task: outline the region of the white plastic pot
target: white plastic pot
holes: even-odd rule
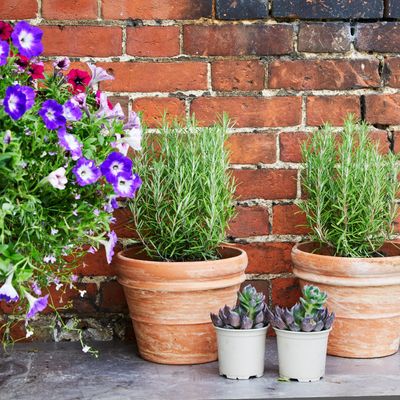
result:
[[[277,341],[279,364],[279,375],[283,378],[295,379],[301,382],[311,382],[320,380],[325,374],[325,370],[327,349],[328,337],[331,329],[318,332],[296,332],[281,330],[274,328],[277,336]]]
[[[268,326],[263,328],[243,330],[237,329],[228,329],[215,327],[217,337],[218,349],[219,371],[220,375],[223,375],[230,379],[248,379],[251,377],[261,377],[264,373],[265,343]]]

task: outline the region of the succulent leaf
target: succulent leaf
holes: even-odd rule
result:
[[[253,326],[253,320],[248,317],[249,316],[243,315],[241,319],[240,329],[251,329]]]

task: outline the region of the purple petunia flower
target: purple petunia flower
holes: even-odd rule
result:
[[[106,94],[104,93],[100,93],[99,98],[99,108],[96,114],[96,116],[100,118],[104,117],[108,119],[119,119],[123,120],[125,117],[124,113],[120,104],[118,103],[111,109],[108,102],[108,98]]]
[[[3,104],[5,111],[9,114],[12,119],[17,120],[21,118],[25,113],[28,110],[32,107],[34,103],[35,93],[33,88],[27,86],[13,85],[15,86],[10,86],[6,89],[6,93]]]
[[[99,82],[107,80],[113,80],[114,78],[113,76],[109,74],[102,68],[90,63],[87,63],[91,71],[92,76],[89,85],[92,86]]]
[[[82,157],[82,145],[76,137],[75,135],[71,134],[66,131],[65,127],[63,127],[58,130],[58,133],[59,145],[67,151],[69,151],[71,155],[73,160],[77,160]]]
[[[42,118],[45,124],[47,129],[52,130],[56,129],[65,125],[66,121],[65,117],[63,115],[63,108],[57,101],[53,100],[46,100],[42,105],[42,106],[38,113]]]
[[[36,281],[34,281],[33,283],[32,281],[31,287],[35,294],[39,296],[43,293],[42,292],[41,289]]]
[[[91,254],[95,254],[97,251],[97,249],[92,246],[86,251]]]
[[[13,286],[12,283],[14,273],[12,271],[7,277],[6,281],[5,282],[0,289],[0,300],[6,300],[7,302],[16,301],[20,298],[17,292]]]
[[[138,188],[141,186],[142,182],[140,178],[137,174],[132,174],[122,173],[117,177],[117,181],[113,184],[114,190],[116,194],[122,197],[133,198]]]
[[[38,313],[42,311],[47,307],[49,294],[43,297],[36,298],[27,292],[25,292],[25,296],[27,299],[29,303],[29,308],[28,312],[26,316],[28,318],[32,318]]]
[[[63,105],[63,114],[67,121],[77,121],[81,119],[82,117],[82,112],[80,108],[74,101],[70,100]]]
[[[99,168],[95,164],[93,160],[89,160],[85,158],[80,158],[77,162],[75,166],[72,171],[75,175],[77,180],[78,185],[83,186],[94,183],[101,177],[101,172]]]
[[[15,26],[11,36],[13,44],[17,47],[21,55],[29,58],[33,57],[38,56],[43,52],[43,46],[41,41],[43,34],[42,30],[36,27],[32,26],[28,23],[24,21],[19,21]]]
[[[47,181],[55,188],[61,190],[65,189],[65,187],[68,181],[66,177],[66,171],[64,167],[59,167],[59,168],[52,172],[47,176]]]
[[[6,65],[10,47],[8,43],[5,41],[0,41],[0,66]]]
[[[68,69],[70,65],[70,61],[68,57],[57,57],[55,61],[53,62],[53,66],[55,69],[62,70],[66,70]]]
[[[107,241],[102,241],[100,242],[104,245],[106,253],[106,257],[108,264],[110,264],[112,260],[112,258],[114,254],[114,248],[117,242],[117,236],[115,232],[114,231],[110,231],[112,232],[108,233],[109,240]]]
[[[10,130],[7,130],[5,133],[3,140],[3,143],[6,144],[10,144],[12,139],[11,132]]]
[[[79,107],[83,109],[84,108],[86,108],[86,94],[84,93],[78,93],[72,97],[71,101]]]
[[[100,168],[103,175],[104,175],[108,182],[113,184],[117,181],[117,177],[122,173],[132,175],[132,160],[118,152],[113,152],[108,155],[105,161],[101,164]]]

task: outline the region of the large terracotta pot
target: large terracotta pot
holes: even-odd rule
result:
[[[187,262],[166,262],[154,261],[145,256],[137,247],[116,254],[116,269],[118,280],[123,286],[130,312],[140,355],[150,361],[167,364],[193,364],[209,362],[217,360],[217,348],[215,331],[210,319],[210,312],[218,312],[219,308],[226,304],[232,306],[236,303],[237,292],[245,278],[244,272],[247,265],[247,254],[240,249],[231,247],[220,248],[221,259],[209,261]]]
[[[318,250],[318,244],[308,242],[296,245],[292,251],[292,257],[294,264],[294,274],[300,278],[301,285],[310,284],[315,284],[328,294],[328,308],[336,313],[336,318],[329,339],[328,354],[338,356],[356,358],[369,358],[387,356],[395,353],[399,350],[400,335],[400,245],[390,242],[386,243],[381,250],[386,257],[366,258],[348,258],[331,256],[327,250]]]

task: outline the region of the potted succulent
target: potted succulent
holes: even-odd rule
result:
[[[237,248],[222,245],[229,222],[234,213],[233,200],[235,186],[229,171],[228,153],[224,145],[227,136],[228,120],[224,117],[222,122],[210,127],[198,127],[193,118],[185,123],[163,123],[155,135],[144,129],[141,154],[134,158],[134,168],[142,178],[143,184],[130,205],[141,244],[120,252],[116,257],[116,274],[123,287],[128,304],[140,355],[150,361],[171,364],[190,364],[214,361],[217,357],[217,350],[215,332],[209,318],[210,310],[218,311],[220,304],[235,304],[236,292],[245,278],[244,271],[247,265],[247,257],[244,251]]]
[[[320,291],[318,287],[312,286],[304,286],[302,291],[303,295],[298,303],[289,309],[276,306],[273,312],[267,310],[269,320],[274,329],[277,336],[278,355],[279,363],[279,374],[281,378],[295,379],[301,382],[318,381],[325,373],[325,369],[328,337],[335,317],[334,313],[329,313],[327,308],[323,307],[327,298],[327,294]]]
[[[397,211],[396,197],[399,192],[398,174],[399,170],[396,156],[390,151],[382,155],[377,145],[370,141],[369,126],[363,122],[357,123],[351,115],[345,122],[342,130],[337,134],[327,125],[316,131],[302,148],[304,165],[301,175],[305,198],[299,205],[305,213],[311,232],[311,242],[297,244],[292,251],[295,275],[300,278],[301,285],[316,284],[328,294],[328,307],[336,313],[336,322],[329,339],[328,354],[347,357],[364,358],[386,356],[398,351],[400,339],[400,246],[390,240]]]
[[[251,377],[261,377],[264,373],[264,365],[266,334],[268,327],[268,316],[265,301],[265,297],[262,293],[258,293],[254,287],[247,285],[238,294],[238,299],[237,304],[233,309],[227,305],[219,310],[218,314],[211,313],[211,318],[217,335],[218,351],[219,373],[230,379],[248,379]]]
[[[113,221],[112,212],[124,198],[132,197],[140,183],[139,177],[132,172],[132,162],[126,155],[129,145],[138,133],[130,131],[134,114],[125,125],[121,106],[108,103],[106,94],[97,91],[98,82],[114,78],[101,68],[89,64],[90,72],[70,68],[70,59],[62,57],[54,60],[50,75],[45,75],[43,63],[37,58],[43,51],[41,30],[22,20],[14,25],[0,21],[0,257],[0,298],[2,309],[9,311],[1,316],[0,328],[4,341],[22,339],[12,335],[14,324],[22,325],[28,337],[34,334],[31,322],[39,312],[53,308],[59,318],[52,296],[74,288],[79,289],[79,278],[74,272],[82,256],[104,245],[110,263],[117,238],[110,225]],[[116,159],[125,166],[123,175],[111,163]],[[78,330],[76,323],[64,324],[61,317],[57,322],[68,329]],[[82,343],[84,352],[93,351]]]

